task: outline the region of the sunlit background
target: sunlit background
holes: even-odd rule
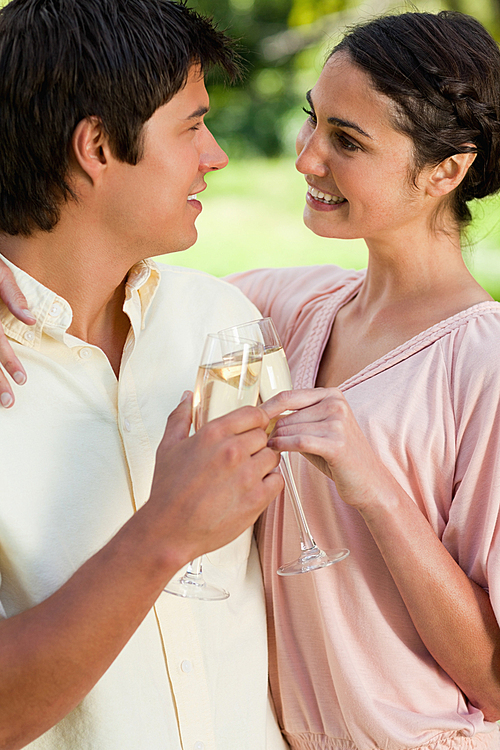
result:
[[[308,265],[320,263],[335,263],[346,267],[361,268],[366,264],[366,250],[363,241],[344,241],[319,238],[304,227],[301,220],[305,195],[305,179],[294,170],[294,146],[296,134],[304,119],[305,92],[314,85],[328,50],[340,39],[343,27],[388,11],[418,10],[435,11],[445,8],[466,12],[478,18],[496,38],[500,40],[500,0],[456,0],[444,5],[424,1],[414,5],[375,0],[360,3],[353,0],[188,0],[188,5],[212,17],[238,41],[246,64],[246,75],[239,85],[230,87],[216,81],[209,82],[212,110],[206,121],[231,159],[225,170],[208,176],[208,188],[201,197],[204,209],[198,220],[199,241],[191,250],[165,257],[166,262],[198,268],[220,276],[234,271],[263,266]],[[495,298],[500,299],[500,198],[495,197],[472,206],[475,220],[464,242],[464,255],[473,273]]]

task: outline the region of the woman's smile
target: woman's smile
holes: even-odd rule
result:
[[[310,185],[309,184],[306,196],[307,203],[315,210],[323,211],[334,210],[338,208],[343,204],[347,203],[346,199],[341,196],[337,195],[321,190]]]

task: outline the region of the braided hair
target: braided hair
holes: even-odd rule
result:
[[[475,153],[476,157],[462,182],[451,195],[451,209],[460,227],[464,227],[472,218],[467,202],[495,193],[500,189],[500,52],[497,44],[477,20],[460,12],[444,11],[437,14],[411,13],[381,17],[351,29],[330,55],[342,50],[348,53],[351,60],[369,75],[375,88],[395,102],[395,128],[412,138],[414,151],[413,181],[424,166],[435,166],[456,153]]]

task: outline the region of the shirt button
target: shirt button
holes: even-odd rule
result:
[[[91,357],[92,355],[92,351],[89,347],[84,347],[79,350],[79,356],[83,359],[87,359]]]
[[[183,660],[181,664],[181,669],[184,673],[188,673],[192,671],[193,666],[191,662],[188,660]]]
[[[129,420],[128,419],[124,419],[123,426],[125,430],[125,431],[130,432],[131,430],[131,424]]]
[[[34,340],[35,336],[35,334],[33,331],[29,330],[24,333],[24,339],[30,342]]]
[[[49,311],[49,315],[54,318],[59,316],[60,315],[62,311],[62,306],[58,303],[54,303],[51,307]]]
[[[198,741],[194,744],[193,749],[194,750],[204,750],[204,743],[200,741]]]

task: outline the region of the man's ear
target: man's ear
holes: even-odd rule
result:
[[[427,180],[427,191],[429,195],[436,197],[447,195],[455,189],[462,181],[476,157],[476,153],[459,153],[449,157],[432,169]],[[463,144],[469,146],[474,147],[474,144]]]
[[[106,165],[109,158],[109,152],[108,139],[101,122],[98,117],[90,117],[82,120],[77,124],[72,137],[72,143],[73,157],[78,165],[92,182],[97,179]]]

